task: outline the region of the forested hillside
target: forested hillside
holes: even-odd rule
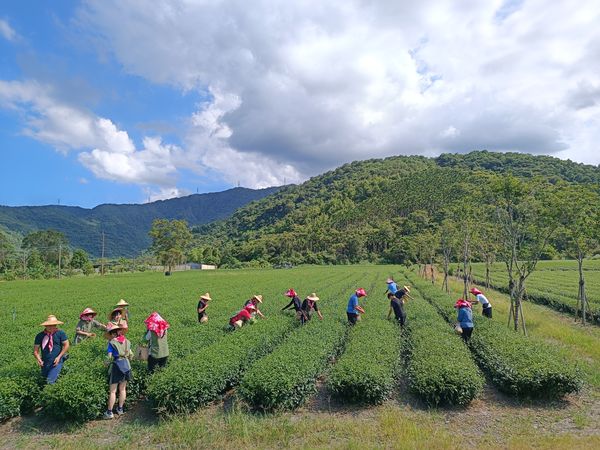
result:
[[[413,262],[427,252],[437,250],[441,223],[449,216],[460,217],[461,206],[467,198],[488,207],[491,187],[505,176],[510,174],[523,180],[544,182],[549,186],[575,184],[589,186],[598,193],[600,168],[550,157],[513,153],[495,153],[479,151],[463,155],[444,154],[436,158],[402,156],[355,162],[313,178],[298,186],[288,186],[275,194],[240,209],[226,221],[194,228],[198,243],[212,259],[231,266],[241,263],[262,264],[288,262],[295,263],[324,263],[387,262],[394,263]],[[561,247],[557,244],[548,252],[559,252]],[[471,212],[470,220],[475,220],[477,212]]]
[[[225,218],[232,214],[239,207],[277,191],[278,188],[255,190],[244,188],[236,188],[216,193],[200,194],[143,204],[104,204],[91,209],[67,206],[32,206],[14,207],[0,206],[0,227],[23,235],[38,230],[53,229],[64,233],[73,248],[82,248],[94,256],[100,256],[102,231],[105,233],[105,255],[109,257],[136,256],[150,245],[149,231],[153,220],[157,218],[184,219],[191,225],[198,225]]]

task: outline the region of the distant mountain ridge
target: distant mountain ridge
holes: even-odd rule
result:
[[[142,204],[103,204],[91,209],[71,206],[50,205],[46,206],[22,206],[18,207],[0,206],[0,226],[23,235],[36,230],[53,229],[64,233],[74,248],[82,248],[94,256],[100,256],[101,248],[102,230],[105,234],[105,257],[136,256],[150,245],[148,233],[154,218],[184,219],[191,225],[200,225],[227,218],[237,209],[253,201],[258,200],[278,191],[279,186],[263,189],[234,188],[222,192],[199,194]]]

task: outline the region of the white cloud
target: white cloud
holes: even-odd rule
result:
[[[16,40],[18,36],[16,32],[10,25],[7,20],[0,18],[0,36],[9,41],[14,41]]]
[[[594,123],[598,122],[597,97],[600,69],[600,11],[595,0],[583,0],[575,10],[568,2],[521,1],[459,2],[426,1],[415,3],[388,1],[289,2],[255,1],[250,10],[246,1],[230,0],[215,2],[157,0],[152,8],[144,8],[139,1],[89,0],[79,14],[80,24],[93,30],[128,72],[145,77],[150,81],[214,93],[214,103],[202,105],[192,119],[186,149],[188,160],[222,171],[231,181],[241,166],[253,169],[243,172],[255,186],[281,181],[281,174],[297,180],[350,160],[404,153],[436,154],[445,151],[468,151],[474,149],[509,150],[562,155],[568,151],[572,158],[600,163],[600,157],[588,158],[596,147]]]
[[[147,202],[154,202],[160,200],[166,200],[172,198],[180,197],[190,195],[191,192],[173,187],[166,188],[162,188],[157,191],[155,191],[149,188],[145,190],[147,197]]]
[[[173,161],[182,152],[175,146],[163,144],[159,138],[144,137],[142,150],[138,150],[126,131],[121,130],[110,120],[61,102],[53,97],[52,87],[42,85],[34,81],[0,81],[0,106],[18,111],[24,115],[27,126],[23,133],[53,146],[63,153],[72,151],[91,150],[80,152],[78,156],[79,161],[99,178],[120,182],[139,184],[149,184],[165,187],[174,185],[177,177],[177,169]]]

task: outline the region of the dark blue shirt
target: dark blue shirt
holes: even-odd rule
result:
[[[68,340],[66,333],[62,330],[58,330],[52,335],[53,343],[53,348],[51,352],[49,350],[49,344],[44,348],[42,348],[42,344],[45,334],[44,332],[41,332],[36,335],[34,342],[34,344],[40,346],[41,354],[41,358],[44,363],[48,363],[53,362],[55,358],[59,355],[62,350],[63,342]]]

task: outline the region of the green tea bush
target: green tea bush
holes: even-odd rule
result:
[[[289,331],[292,325],[290,317],[285,320],[264,320],[252,326],[247,326],[234,332],[221,341],[207,347],[202,351],[172,363],[149,379],[147,390],[147,394],[159,414],[176,413],[189,413],[215,400],[230,387],[236,385],[250,364],[271,351]]]
[[[329,362],[342,348],[347,326],[341,320],[331,320],[324,322],[314,319],[292,333],[282,345],[275,351],[255,364],[245,375],[242,380],[239,391],[240,396],[257,410],[268,411],[287,409],[292,409],[300,405],[311,395],[316,392],[316,378],[325,371]]]
[[[410,293],[414,299],[409,302],[409,317],[406,328],[406,351],[408,358],[406,377],[408,382],[409,390],[430,406],[445,405],[466,405],[472,401],[482,389],[484,380],[483,374],[479,371],[462,339],[443,321],[433,307],[426,302],[414,288]]]
[[[33,360],[29,362],[20,361],[9,368],[0,369],[0,420],[4,420],[30,411],[37,406],[39,402],[39,398],[43,385],[43,380],[40,375],[40,370]]]
[[[488,374],[499,389],[511,395],[520,397],[549,399],[562,397],[566,394],[578,391],[582,383],[580,374],[576,367],[567,363],[553,347],[534,337],[527,337],[511,330],[501,323],[479,316],[474,316],[474,330],[469,345],[478,363]],[[451,323],[456,321],[456,313],[454,306],[454,299],[430,284],[417,279],[416,275],[411,274],[412,284],[417,286],[423,296]]]
[[[350,329],[348,337],[348,343],[343,354],[336,363],[330,372],[327,383],[328,387],[333,394],[343,400],[354,403],[375,404],[382,403],[389,395],[397,381],[401,349],[400,328],[395,322],[378,318],[371,319],[370,317]]]

